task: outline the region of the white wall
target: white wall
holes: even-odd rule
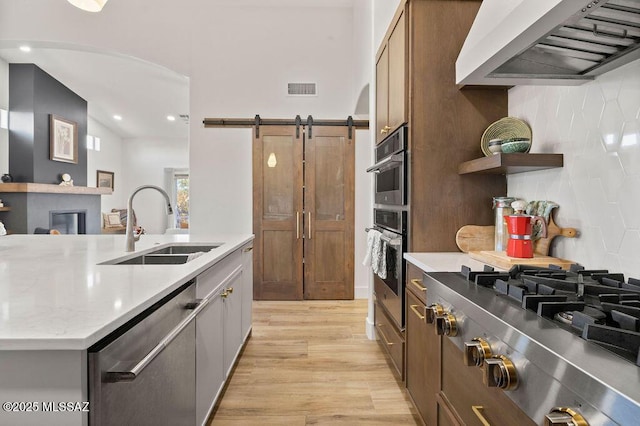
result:
[[[1,59],[0,60],[0,109],[8,110],[9,101],[8,100],[9,93],[8,86],[8,76],[9,70],[8,63]],[[8,129],[0,129],[0,175],[4,174],[9,172],[8,159]]]
[[[97,170],[114,172],[114,192],[110,195],[103,195],[101,198],[101,212],[110,212],[112,208],[126,208],[127,194],[124,187],[123,160],[123,143],[122,139],[108,128],[91,117],[88,117],[88,134],[100,138],[100,151],[91,150],[87,150],[87,186],[91,187],[95,187],[97,178],[96,174]]]
[[[165,168],[188,168],[189,141],[177,139],[155,139],[151,140],[143,139],[124,139],[122,145],[122,160],[124,200],[122,207],[126,207],[126,201],[134,189],[142,185],[154,185],[164,188],[165,184]],[[147,189],[138,193],[134,198],[133,207],[135,211],[138,225],[143,226],[148,234],[163,234],[168,227],[173,227],[172,219],[166,214],[166,203],[164,197],[156,191]]]
[[[524,86],[512,88],[509,92],[509,115],[522,118],[531,125],[533,136],[532,152],[555,152],[564,154],[564,168],[512,175],[508,175],[508,195],[530,200],[551,200],[561,205],[555,216],[559,227],[576,227],[580,234],[579,238],[571,239],[560,237],[555,238],[554,255],[579,262],[589,268],[605,268],[634,277],[640,277],[640,157],[640,59],[601,76],[593,82],[577,87],[555,87]]]

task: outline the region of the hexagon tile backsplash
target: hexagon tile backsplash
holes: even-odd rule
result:
[[[640,279],[640,59],[600,76],[596,80],[577,87],[555,86],[517,86],[509,90],[509,115],[525,120],[532,128],[532,153],[564,153],[564,168],[508,175],[508,195],[528,200],[548,200],[557,202],[560,207],[555,213],[555,220],[559,227],[576,227],[579,232],[578,238],[557,237],[553,242],[551,255],[576,261],[588,268],[606,268]]]

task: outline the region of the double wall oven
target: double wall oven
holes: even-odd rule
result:
[[[373,215],[374,220],[373,228],[382,233],[382,239],[386,246],[386,274],[386,278],[381,278],[379,274],[374,274],[374,290],[377,303],[383,307],[394,322],[399,331],[404,329],[404,281],[405,261],[403,256],[407,248],[408,173],[407,144],[407,126],[401,126],[378,145],[375,151],[376,164],[368,168],[367,172],[373,173],[375,189]]]

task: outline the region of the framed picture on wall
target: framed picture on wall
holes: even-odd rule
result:
[[[70,121],[51,113],[50,118],[50,159],[56,161],[71,163],[78,163],[78,136],[77,123]]]
[[[114,173],[107,171],[97,170],[97,175],[96,180],[98,188],[109,188],[114,191]]]

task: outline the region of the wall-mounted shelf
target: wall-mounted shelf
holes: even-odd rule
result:
[[[4,212],[9,211],[12,209],[9,207],[0,207],[0,212]]]
[[[563,167],[563,154],[533,154],[517,153],[507,154],[501,153],[494,155],[467,161],[459,165],[458,170],[459,174],[479,173],[490,174],[510,174],[541,170],[546,169]]]

